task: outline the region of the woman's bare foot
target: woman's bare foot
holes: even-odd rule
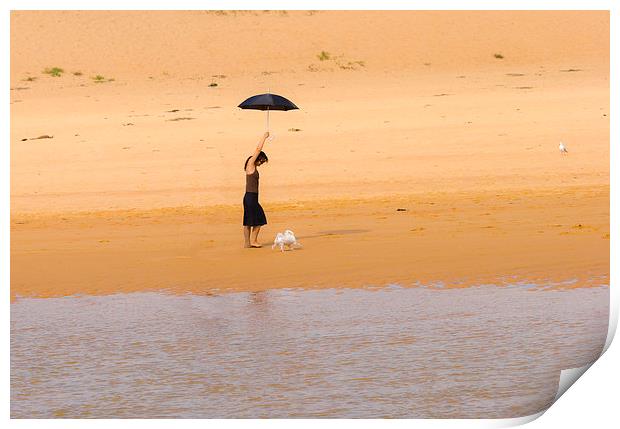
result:
[[[261,244],[257,243],[252,243],[250,246],[250,247],[255,248],[261,248],[262,246]]]

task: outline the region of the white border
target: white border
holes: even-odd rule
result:
[[[177,10],[182,9],[305,9],[374,10],[402,9],[433,10],[611,10],[611,67],[610,118],[615,119],[619,103],[617,81],[617,43],[618,7],[616,2],[601,0],[580,1],[574,0],[554,1],[542,0],[470,1],[464,2],[440,0],[411,2],[390,0],[372,3],[365,1],[350,3],[320,0],[295,2],[270,0],[256,1],[217,1],[201,2],[178,0],[173,2],[117,0],[81,2],[68,0],[51,2],[23,0],[3,2],[2,47],[5,59],[10,58],[9,10],[92,9],[106,10],[113,9]],[[582,428],[585,424],[606,427],[618,417],[616,401],[619,376],[618,364],[620,353],[617,345],[609,348],[605,355],[588,370],[588,375],[578,382],[578,386],[571,389],[541,418],[530,424],[530,427],[551,427]],[[10,415],[9,353],[10,329],[9,278],[10,233],[9,216],[10,208],[9,101],[10,74],[6,62],[0,73],[6,86],[2,96],[3,120],[1,126],[3,138],[0,156],[0,229],[0,279],[5,291],[3,318],[2,366],[3,370],[2,409],[3,420],[8,420]],[[153,428],[175,426],[201,427],[210,423],[226,427],[254,426],[285,427],[295,426],[308,427],[318,424],[313,420],[271,420],[267,421],[247,420],[204,421],[200,420],[101,420],[94,421],[75,420],[10,420],[9,425],[17,427],[31,427],[34,423],[38,426],[65,428],[89,426],[108,428],[111,424],[123,426],[127,425]],[[322,420],[320,424],[334,427],[352,423],[360,427],[392,426],[403,427],[414,424],[419,427],[495,427],[525,423],[528,418],[503,420],[417,420],[413,422],[405,420]],[[618,257],[615,244],[618,237],[618,229],[614,217],[617,213],[617,175],[611,167],[611,261],[617,261]],[[606,348],[610,343],[617,326],[619,302],[615,287],[611,287],[611,303],[609,335]],[[610,150],[611,166],[618,165],[618,153],[612,143]],[[611,142],[618,142],[618,128],[611,120]],[[618,263],[612,262],[610,279],[615,279]]]
[[[54,1],[34,0],[7,0],[7,9],[20,10],[53,10],[66,9],[89,10],[200,10],[217,9],[240,10],[363,10],[612,10],[614,1],[610,0],[592,0],[588,1],[578,0],[504,0],[500,2],[493,0],[471,0],[467,1],[449,0],[420,0],[416,1],[396,0],[387,0],[377,1],[359,0],[355,2],[319,0],[298,0],[294,2],[282,0],[217,0],[203,1],[181,0],[170,1],[154,0],[149,1],[129,0],[95,0],[87,2],[76,0],[58,0]]]

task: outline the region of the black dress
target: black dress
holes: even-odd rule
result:
[[[243,205],[244,209],[243,222],[243,226],[261,226],[267,224],[265,213],[258,201],[258,192],[259,174],[256,168],[253,174],[246,174],[246,192],[243,199]]]

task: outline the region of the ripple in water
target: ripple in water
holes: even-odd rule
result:
[[[561,369],[581,366],[598,358],[606,338],[609,301],[609,287],[554,291],[536,290],[526,287],[488,287],[460,289],[388,288],[374,291],[361,289],[327,290],[275,290],[258,293],[239,293],[216,296],[176,296],[153,293],[44,299],[21,299],[11,305],[11,418],[213,418],[306,417],[499,418],[529,415],[547,407],[556,394]]]

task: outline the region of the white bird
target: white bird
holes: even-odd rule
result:
[[[279,246],[281,251],[285,251],[285,246],[289,250],[295,247],[302,247],[300,243],[296,239],[294,234],[291,230],[287,230],[282,233],[277,233],[276,237],[272,246],[272,250],[277,246]]]
[[[563,142],[560,142],[559,145],[559,149],[561,153],[568,153],[567,147],[565,146]]]

